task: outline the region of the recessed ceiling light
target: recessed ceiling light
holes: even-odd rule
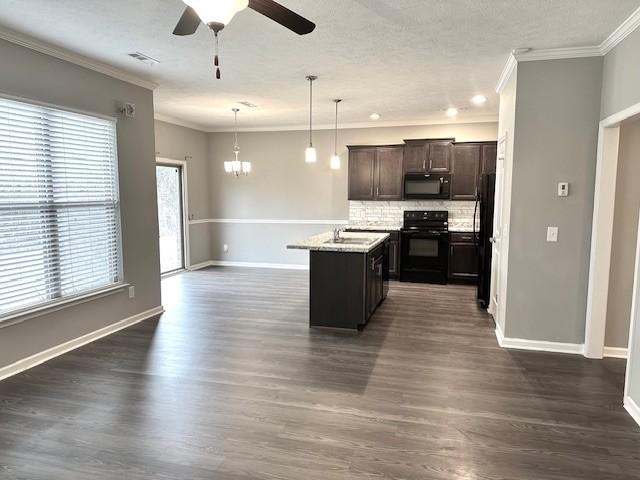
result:
[[[475,95],[471,100],[473,104],[478,105],[483,105],[485,102],[486,104],[487,99],[484,95]]]
[[[453,117],[457,116],[459,112],[457,108],[451,107],[452,108],[448,108],[446,111],[447,116],[452,117]]]
[[[380,119],[380,114],[376,113],[373,113],[368,117],[372,120],[376,121]]]

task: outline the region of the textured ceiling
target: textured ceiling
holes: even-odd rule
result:
[[[516,47],[547,48],[596,45],[602,41],[639,6],[638,0],[447,0],[282,0],[283,4],[318,24],[314,33],[301,38],[250,9],[239,13],[221,35],[222,80],[215,80],[212,65],[213,35],[202,26],[193,37],[176,37],[170,34],[185,5],[179,0],[1,0],[0,25],[130,72],[159,83],[155,94],[156,112],[208,129],[227,128],[233,124],[231,109],[237,101],[249,101],[259,106],[255,109],[241,108],[240,125],[254,128],[305,125],[308,114],[308,87],[304,76],[316,73],[316,124],[333,123],[333,98],[343,98],[341,121],[347,123],[370,122],[368,115],[375,111],[382,115],[380,122],[419,123],[447,120],[443,110],[450,106],[463,107],[459,121],[476,121],[497,115],[498,99],[493,91],[509,51]],[[161,61],[151,68],[126,56],[137,50]],[[490,100],[481,108],[470,105],[469,98],[478,93],[486,94]]]

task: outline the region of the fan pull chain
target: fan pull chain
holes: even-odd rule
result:
[[[214,65],[216,68],[216,79],[220,79],[221,78],[221,74],[219,66],[219,44],[218,31],[214,32],[215,38],[215,48]]]

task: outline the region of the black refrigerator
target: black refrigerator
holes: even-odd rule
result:
[[[490,240],[493,234],[495,190],[496,174],[485,174],[480,177],[479,193],[476,203],[476,214],[479,214],[477,249],[477,256],[479,263],[479,275],[477,296],[480,307],[484,309],[488,308],[490,300],[492,244]],[[474,222],[474,230],[476,227],[476,222]]]

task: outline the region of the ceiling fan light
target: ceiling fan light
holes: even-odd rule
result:
[[[340,157],[336,154],[335,154],[331,156],[330,161],[330,168],[333,170],[339,170],[341,167],[341,162]]]
[[[317,161],[317,152],[315,148],[316,147],[310,146],[306,148],[305,153],[305,162],[308,163],[316,163]]]
[[[248,0],[183,0],[185,4],[193,8],[204,24],[217,23],[227,25],[236,13],[248,7]]]

